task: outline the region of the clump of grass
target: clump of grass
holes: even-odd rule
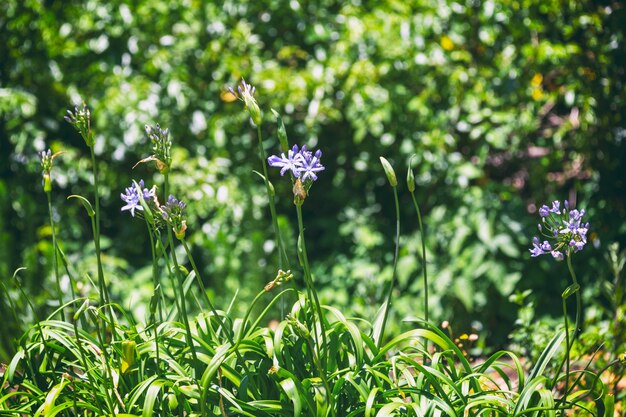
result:
[[[162,196],[141,181],[133,182],[122,195],[124,211],[145,221],[152,252],[154,293],[148,321],[139,323],[109,297],[107,280],[100,263],[98,184],[89,111],[84,105],[68,118],[86,140],[94,163],[95,211],[87,198],[78,196],[91,220],[98,265],[99,298],[75,298],[66,302],[59,290],[59,309],[46,319],[38,322],[19,340],[19,350],[3,372],[0,396],[0,415],[71,416],[320,416],[553,416],[574,412],[612,416],[613,399],[598,376],[589,366],[575,370],[570,367],[570,351],[579,328],[579,318],[571,340],[567,319],[563,330],[558,330],[529,370],[514,353],[505,350],[473,363],[447,334],[428,320],[428,288],[422,218],[414,193],[415,185],[411,169],[406,177],[421,231],[425,317],[410,321],[412,329],[389,339],[384,336],[393,300],[400,231],[400,209],[397,196],[398,181],[391,163],[380,158],[393,191],[396,211],[394,272],[379,314],[371,324],[362,318],[346,317],[339,309],[320,303],[307,252],[302,207],[323,168],[320,151],[312,152],[303,145],[290,147],[281,118],[277,115],[282,153],[266,158],[261,132],[262,115],[251,86],[243,81],[238,92],[258,132],[260,157],[278,251],[277,274],[258,293],[243,317],[233,317],[229,310],[220,310],[208,295],[186,239],[186,204],[169,193],[168,175],[172,166],[169,132],[158,125],[146,129],[153,144],[153,155],[139,162],[153,161],[163,177]],[[265,162],[290,176],[298,223],[297,255],[301,270],[292,272],[277,218],[274,190]],[[265,327],[270,310],[289,296],[296,301],[276,326]],[[303,293],[289,284],[295,274],[302,274],[306,286]],[[167,305],[162,293],[166,285],[174,292],[174,305]],[[581,293],[575,284],[564,293],[563,304],[569,295]],[[175,245],[182,245],[187,259],[178,259]],[[554,365],[560,355],[565,358],[566,370]],[[192,314],[188,304],[194,301],[199,313]],[[536,246],[535,254],[548,249]],[[259,305],[266,306],[256,315]]]

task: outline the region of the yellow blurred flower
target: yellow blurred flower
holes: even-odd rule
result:
[[[531,86],[532,84],[535,88],[536,87],[540,86],[543,80],[543,78],[542,74],[538,73],[536,74],[535,74],[531,80]]]
[[[440,43],[442,48],[445,50],[449,51],[453,49],[454,48],[454,44],[452,40],[447,36],[444,35],[441,39]]]

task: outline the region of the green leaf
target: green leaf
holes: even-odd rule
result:
[[[574,283],[567,287],[565,291],[562,294],[562,299],[564,300],[568,298],[580,290],[580,286],[578,283]]]
[[[66,198],[68,199],[72,198],[76,198],[82,203],[86,210],[89,217],[94,217],[95,213],[90,202],[85,198],[79,195],[71,195]]]

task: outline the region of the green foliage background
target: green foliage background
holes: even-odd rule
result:
[[[120,212],[119,194],[132,178],[154,182],[152,166],[132,166],[151,152],[142,126],[157,123],[170,128],[176,149],[171,180],[176,194],[190,203],[189,240],[215,298],[225,307],[238,288],[241,305],[276,274],[276,255],[270,243],[272,234],[262,181],[251,171],[259,166],[255,135],[239,103],[225,92],[242,77],[257,87],[257,99],[265,113],[265,147],[269,153],[279,152],[270,107],[282,113],[291,141],[323,149],[326,169],[304,206],[310,255],[323,298],[348,313],[373,318],[391,274],[394,226],[391,194],[377,157],[383,155],[391,161],[402,179],[412,153],[418,186],[416,192],[426,219],[434,318],[449,321],[460,331],[478,330],[492,346],[504,343],[516,316],[516,306],[507,299],[517,290],[532,289],[540,314],[558,312],[560,292],[568,285],[565,267],[546,260],[530,260],[526,249],[535,231],[538,206],[550,200],[568,198],[588,210],[593,241],[575,260],[584,287],[611,279],[603,255],[609,242],[626,240],[625,9],[621,2],[517,0],[456,2],[448,1],[297,1],[213,2],[178,0],[163,2],[4,0],[0,5],[0,279],[10,296],[0,298],[0,315],[3,319],[0,358],[7,356],[29,315],[11,277],[16,267],[29,267],[18,276],[43,317],[52,307],[51,248],[45,196],[41,190],[37,150],[67,151],[55,160],[53,196],[61,243],[89,293],[95,265],[88,220],[79,205],[65,200],[69,194],[88,194],[90,178],[88,154],[81,139],[63,119],[66,109],[85,100],[91,108],[103,183],[103,228],[106,269],[116,300],[141,306],[151,293],[148,245],[143,223]],[[395,317],[421,316],[420,241],[409,195],[401,184],[402,243]],[[293,229],[295,215],[289,183],[273,173],[282,223]],[[11,320],[11,303],[24,314]],[[295,261],[295,239],[290,253]]]

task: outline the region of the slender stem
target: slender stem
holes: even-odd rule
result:
[[[305,280],[313,296],[315,308],[319,319],[320,330],[322,338],[322,346],[327,353],[328,347],[326,343],[326,334],[324,319],[322,312],[321,307],[317,293],[315,289],[309,265],[304,234],[304,228],[303,224],[301,204],[296,204],[298,223],[300,237],[300,241],[302,249],[302,265],[304,272]],[[322,362],[324,363],[327,358],[327,355],[325,355]]]
[[[397,276],[397,266],[399,247],[400,225],[400,216],[398,196],[396,187],[393,187],[396,216],[396,229],[395,246],[393,267],[392,280],[389,286],[386,299],[382,325],[379,338],[376,342],[377,347],[381,347],[384,336],[385,327],[391,305],[391,302],[393,290],[396,284]]]
[[[51,232],[53,252],[53,256],[52,257],[54,273],[55,273],[57,291],[58,295],[59,307],[63,307],[63,297],[60,282],[57,254],[57,243],[56,239],[55,226],[53,218],[52,204],[51,197],[51,192],[46,192],[48,205],[49,217]],[[64,310],[65,309],[61,308],[61,315],[62,321],[65,321],[65,315]]]
[[[184,286],[184,279],[181,274],[181,272],[177,258],[173,238],[173,233],[171,228],[167,226],[167,237],[174,266],[175,272],[175,276],[177,279],[177,285],[180,285],[180,311],[186,331],[187,342],[191,350],[194,361],[194,365],[198,363],[196,351],[191,332],[186,306],[186,296]],[[164,176],[164,194],[167,195],[169,184],[169,174],[165,173]]]
[[[156,297],[156,300],[159,317],[159,322],[163,322],[162,301],[161,285],[159,276],[158,271],[158,264],[157,260],[155,244],[153,234],[149,223],[146,218],[146,224],[148,228],[148,232],[150,240],[151,253],[152,259],[152,271],[154,291],[154,297]],[[156,318],[152,317],[154,323]]]
[[[150,310],[151,320],[154,327],[154,336],[156,367],[157,374],[160,375],[160,356],[158,338],[158,325],[163,322],[163,318],[161,298],[161,286],[158,274],[156,251],[154,240],[150,225],[146,218],[146,223],[150,240],[152,259],[152,268],[154,292],[153,297],[156,297],[156,300],[159,317],[158,323],[155,316],[155,313],[152,308]]]
[[[567,314],[566,298],[562,298],[562,305],[564,316],[565,333],[566,345],[566,355],[564,359],[565,361],[566,370],[565,385],[564,390],[563,401],[565,401],[568,393],[569,387],[570,365],[570,352],[571,348],[569,330],[569,324]]]
[[[263,169],[263,173],[266,190],[268,195],[273,227],[276,239],[277,248],[279,253],[279,269],[283,269],[285,268],[290,269],[288,258],[285,249],[280,233],[276,211],[274,198],[268,176],[266,156],[263,146],[261,130],[260,126],[257,126],[258,145],[259,149],[259,155]]]
[[[168,240],[170,247],[170,252],[171,254],[178,285],[180,285],[180,303],[181,311],[180,311],[186,331],[187,342],[191,350],[195,365],[198,361],[195,346],[193,340],[186,307],[186,302],[185,298],[186,296],[184,286],[184,279],[182,276],[180,268],[175,251],[175,248],[172,236],[172,232],[168,227]]]
[[[575,293],[576,299],[576,319],[574,333],[572,339],[575,340],[579,334],[581,330],[582,322],[581,324],[582,314],[582,303],[580,289],[577,289]],[[571,253],[568,249],[567,258],[567,263],[570,274],[571,275],[573,284],[577,286],[579,285],[571,262]]]
[[[422,249],[423,274],[424,294],[425,322],[429,322],[429,312],[428,289],[427,264],[426,258],[426,254],[425,235],[423,227],[420,209],[415,197],[414,192],[411,192],[411,196],[417,213]]]
[[[91,155],[94,183],[95,205],[95,218],[92,216],[92,225],[96,255],[97,265],[98,280],[100,288],[100,301],[103,306],[108,305],[108,309],[113,333],[115,328],[114,324],[115,322],[114,318],[113,307],[109,305],[110,301],[108,290],[106,286],[103,269],[101,258],[100,235],[100,211],[99,188],[99,176],[95,157],[94,146],[89,146]]]

